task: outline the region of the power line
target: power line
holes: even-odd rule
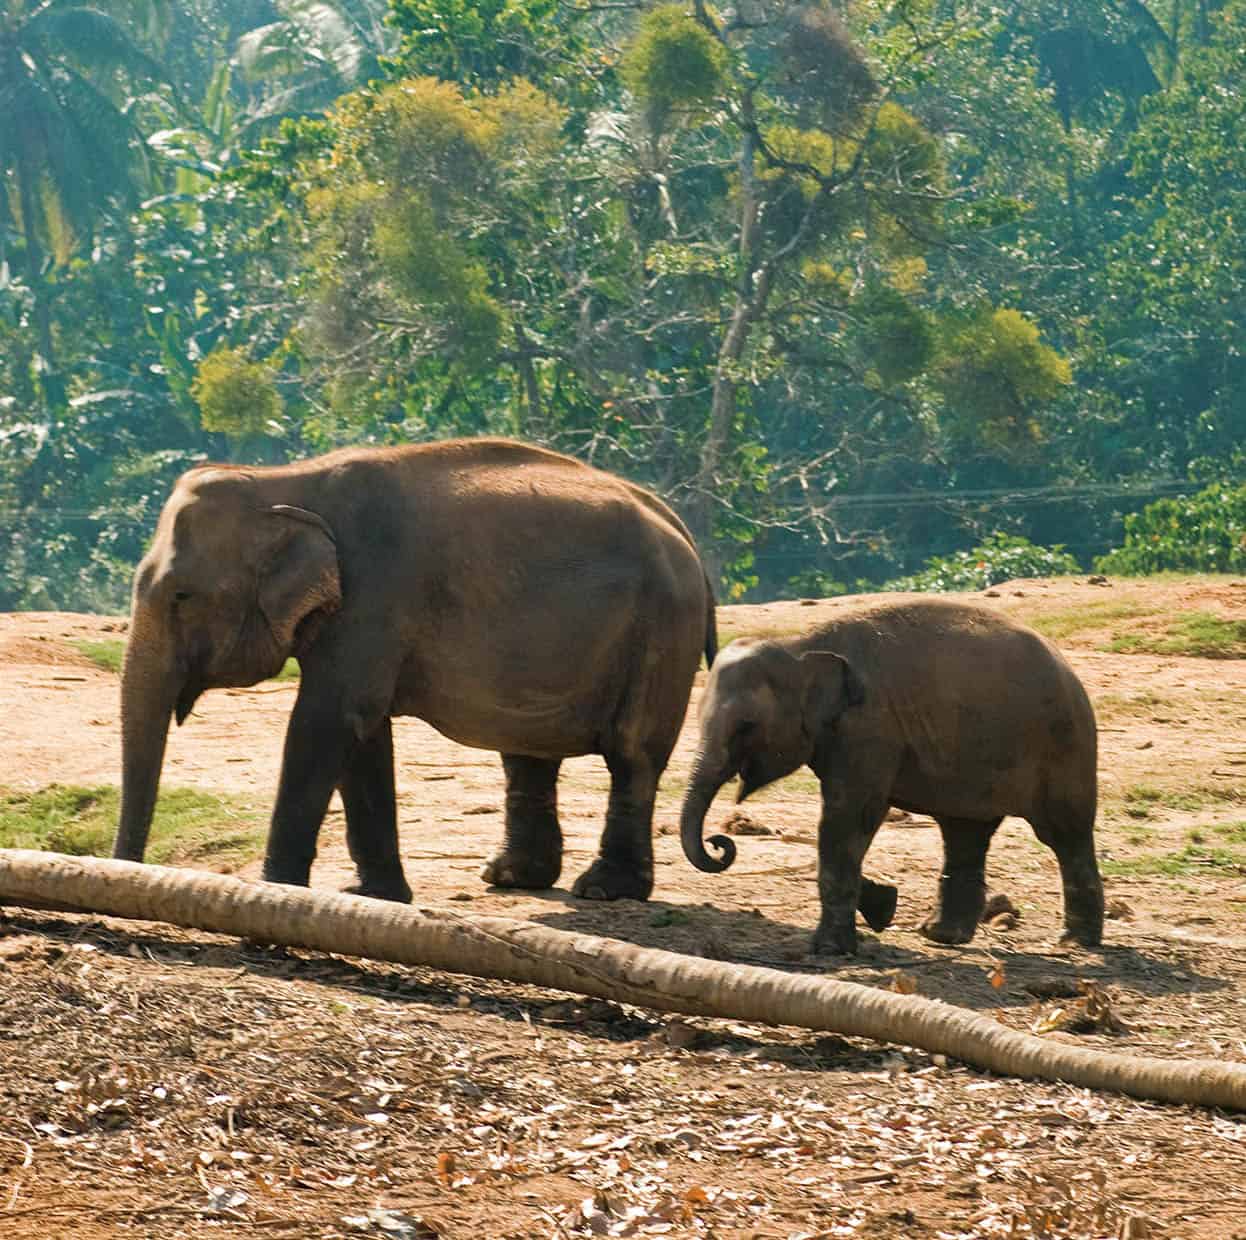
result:
[[[1082,484],[1073,486],[1055,484],[1030,488],[998,488],[967,490],[890,491],[829,496],[820,506],[824,510],[839,510],[916,507],[943,504],[972,504],[995,500],[1005,500],[1012,505],[1070,502],[1082,499],[1147,498],[1175,495],[1200,489],[1212,484],[1170,479],[1143,486],[1121,483]],[[142,525],[154,520],[158,514],[154,512],[145,516],[121,516],[96,510],[76,509],[53,505],[30,505],[0,504],[0,518],[32,515],[57,515],[66,519],[109,521],[119,524]],[[1242,484],[1227,482],[1228,487]]]

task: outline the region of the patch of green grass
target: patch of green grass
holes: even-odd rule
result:
[[[73,640],[72,645],[83,655],[99,668],[112,673],[119,673],[124,659],[125,643],[122,639],[111,639],[89,640]]]
[[[0,788],[0,847],[48,850],[77,855],[109,856],[118,820],[119,789],[109,786],[86,787],[53,784],[32,793]],[[262,853],[265,835],[261,814],[239,801],[184,788],[172,788],[160,794],[145,856],[151,862],[188,864],[207,860],[231,869]]]
[[[1147,784],[1135,785],[1124,790],[1121,798],[1124,812],[1131,817],[1140,818],[1148,817],[1153,809],[1160,808],[1178,811],[1193,812],[1218,804],[1236,804],[1246,801],[1246,791],[1234,783],[1220,784],[1193,784],[1175,788],[1162,788]]]
[[[1208,658],[1246,658],[1246,620],[1233,620],[1208,612],[1184,612],[1176,615],[1167,625],[1164,633],[1128,633],[1116,635],[1102,650],[1115,653],[1139,653],[1169,655],[1183,655]]]
[[[672,908],[657,911],[649,917],[649,926],[656,928],[662,928],[687,924],[690,920],[689,916],[683,911]]]
[[[1220,837],[1227,845],[1246,845],[1246,820],[1191,829],[1186,833],[1184,846],[1174,851],[1145,853],[1135,857],[1104,860],[1102,867],[1104,874],[1123,876],[1186,876],[1197,873],[1246,873],[1246,849],[1209,843],[1208,834]]]
[[[120,639],[103,639],[99,640],[75,640],[72,644],[76,649],[98,667],[106,671],[119,674],[123,664],[126,642]],[[280,672],[271,679],[279,681],[299,680],[300,666],[295,658],[289,658],[285,663]]]
[[[1027,620],[1031,627],[1054,641],[1064,640],[1082,632],[1103,628],[1115,622],[1155,614],[1157,609],[1137,602],[1098,601],[1034,616]]]
[[[1235,875],[1246,873],[1246,851],[1236,849],[1210,848],[1192,843],[1175,852],[1143,855],[1133,858],[1104,860],[1101,867],[1104,874],[1114,876],[1166,876],[1170,877],[1221,872]]]
[[[1166,698],[1149,690],[1138,694],[1129,695],[1117,694],[1104,694],[1095,699],[1095,712],[1102,718],[1149,718],[1160,710],[1171,711],[1178,706],[1174,699]]]

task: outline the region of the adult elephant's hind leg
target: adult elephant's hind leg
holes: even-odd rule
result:
[[[986,897],[985,862],[991,840],[1002,819],[984,820],[938,817],[937,821],[943,837],[944,863],[940,880],[938,904],[934,913],[921,927],[922,933],[932,941],[948,945],[967,943],[973,938],[984,910]]]
[[[561,872],[562,836],[557,814],[556,786],[561,761],[502,754],[506,783],[506,821],[503,847],[484,865],[481,877],[494,886],[539,889],[553,887]]]
[[[652,890],[654,875],[652,824],[658,778],[666,762],[657,763],[643,754],[626,756],[605,754],[611,783],[606,819],[598,856],[586,871],[576,879],[572,889],[574,895],[587,899],[610,900],[624,898],[647,900]]]
[[[359,882],[344,889],[349,892],[380,899],[409,903],[412,894],[403,872],[398,840],[391,721],[386,717],[371,735],[357,745],[348,760],[339,788],[345,810],[347,846],[358,873]]]
[[[1036,836],[1055,853],[1061,871],[1064,899],[1064,936],[1087,946],[1098,946],[1102,941],[1104,914],[1104,892],[1095,854],[1093,826],[1093,809],[1072,807],[1055,801],[1030,820]]]

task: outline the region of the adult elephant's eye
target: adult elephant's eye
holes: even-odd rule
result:
[[[175,602],[184,602],[192,597],[191,592],[180,590],[174,593],[173,597]]]

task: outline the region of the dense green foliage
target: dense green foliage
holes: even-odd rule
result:
[[[1050,548],[1037,546],[1024,537],[997,532],[972,549],[959,551],[950,556],[932,557],[920,572],[887,583],[888,590],[948,592],[981,590],[998,583],[1024,577],[1045,577],[1071,574],[1081,571],[1078,562],[1059,545]]]
[[[1184,571],[1233,573],[1246,571],[1246,484],[1235,488],[1216,483],[1192,496],[1160,500],[1125,518],[1124,545],[1097,559],[1096,565],[1101,571],[1130,575],[1142,575],[1165,571]]]
[[[172,478],[203,458],[272,462],[350,442],[394,443],[454,434],[513,433],[578,454],[655,487],[687,517],[730,596],[767,597],[888,581],[981,584],[1004,575],[1065,571],[1111,551],[1109,570],[1243,568],[1246,148],[1246,0],[1000,5],[980,0],[755,0],[744,11],[692,2],[593,6],[546,0],[123,0],[0,5],[0,607],[118,608]]]

